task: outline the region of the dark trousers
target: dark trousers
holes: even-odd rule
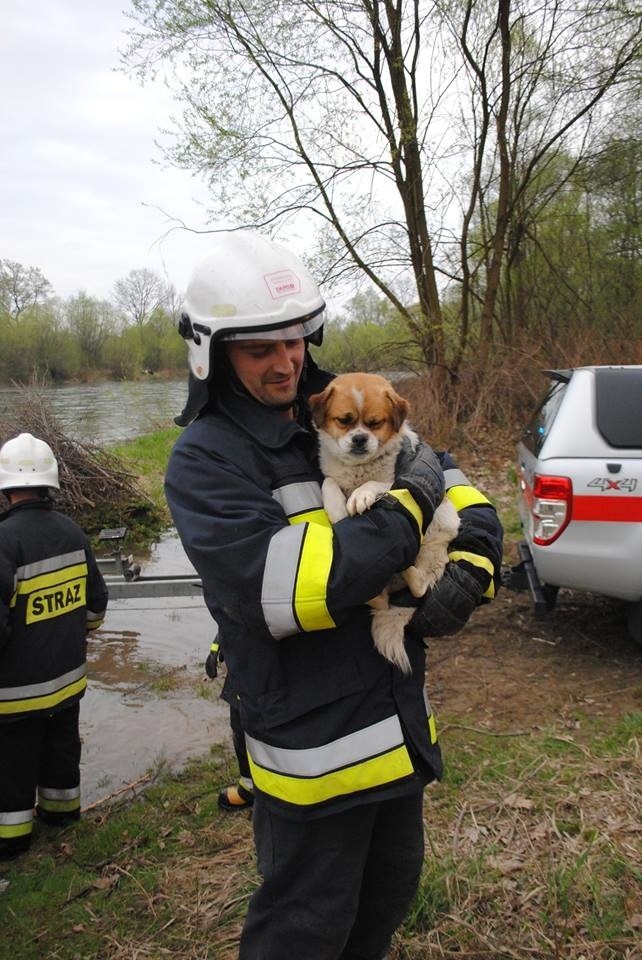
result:
[[[245,735],[241,725],[240,711],[236,708],[230,705],[230,725],[232,733],[233,746],[238,765],[240,776],[251,780],[252,778],[246,747]]]
[[[259,868],[263,882],[251,898],[241,938],[239,960],[289,960],[294,957],[310,960],[383,960],[394,932],[405,918],[417,889],[423,860],[423,791],[418,790],[410,796],[368,804],[322,818],[298,822],[285,819],[268,811],[260,795],[255,798],[253,821]]]
[[[81,745],[79,730],[79,704],[77,703],[60,711],[0,724],[0,847],[26,849],[31,839],[31,812],[38,796],[37,812],[41,818],[52,824],[63,824],[80,816],[80,767]]]

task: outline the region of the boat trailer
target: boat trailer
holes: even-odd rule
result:
[[[97,562],[108,589],[110,600],[141,598],[161,598],[196,595],[202,592],[202,582],[195,571],[187,574],[173,575],[143,575],[139,564],[135,563],[132,555],[124,553],[123,544],[127,534],[126,526],[112,529],[102,529],[99,535],[99,541],[112,545],[112,552],[103,557],[97,557]]]

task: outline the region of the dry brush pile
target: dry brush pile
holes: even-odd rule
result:
[[[96,445],[78,440],[65,433],[57,419],[48,408],[45,399],[36,387],[15,385],[18,395],[18,403],[10,418],[0,416],[0,445],[25,431],[47,442],[58,461],[60,490],[55,496],[56,507],[79,522],[89,534],[96,534],[104,527],[141,524],[153,525],[156,511],[153,503],[139,485],[136,478],[129,473],[115,456]],[[8,505],[5,497],[0,492],[0,508],[5,509]]]

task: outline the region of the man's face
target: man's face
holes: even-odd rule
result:
[[[303,338],[289,340],[242,340],[225,342],[225,346],[229,359],[238,378],[251,395],[263,404],[270,406],[280,406],[295,401],[305,356],[305,344]]]

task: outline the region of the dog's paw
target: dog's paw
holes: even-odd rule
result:
[[[428,575],[417,566],[412,566],[403,571],[402,574],[407,586],[414,597],[418,598],[423,597],[427,590],[435,584],[436,580]]]
[[[347,502],[347,511],[350,516],[363,513],[370,508],[378,497],[389,490],[389,485],[378,481],[367,481],[352,492]]]
[[[324,479],[322,486],[322,500],[324,509],[331,523],[334,524],[348,516],[346,505],[346,499],[338,484],[333,478],[328,477]]]

